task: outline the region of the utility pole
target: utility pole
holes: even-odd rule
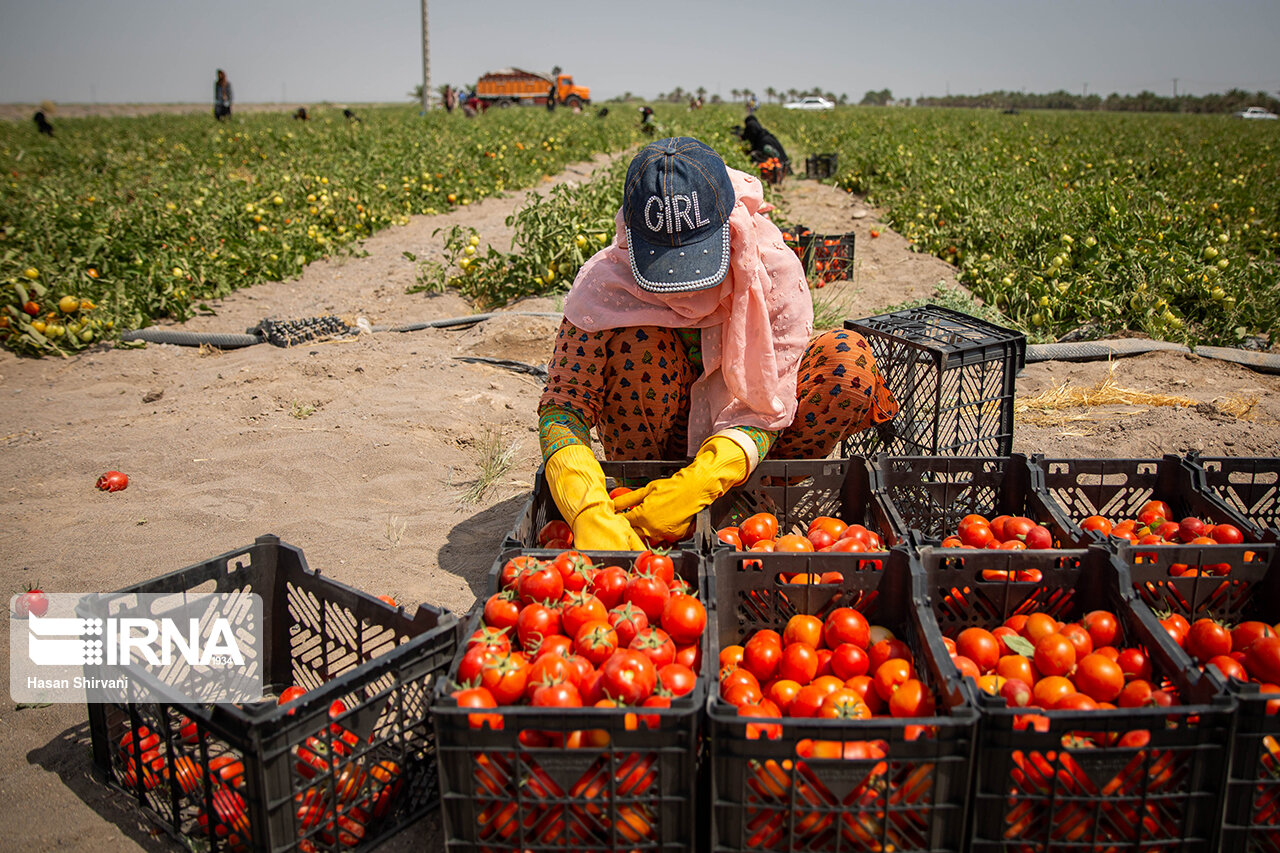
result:
[[[1174,77],[1173,80],[1173,96],[1176,100],[1177,96],[1177,88],[1178,78]]]
[[[421,0],[422,44],[423,77],[422,82],[421,112],[425,113],[429,110],[430,90],[430,72],[428,26],[428,0]]]

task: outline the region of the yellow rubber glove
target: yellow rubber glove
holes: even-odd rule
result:
[[[575,444],[564,447],[552,455],[545,463],[545,475],[554,501],[574,533],[573,548],[584,550],[614,550],[641,551],[645,546],[626,519],[615,512],[602,468],[590,449],[583,445]]]
[[[697,512],[708,506],[734,486],[744,481],[758,462],[754,442],[741,431],[729,429],[712,436],[703,443],[693,461],[670,477],[653,481],[641,488],[618,496],[614,501],[614,508],[624,512],[624,517],[638,533],[654,541],[675,542],[688,537]]]

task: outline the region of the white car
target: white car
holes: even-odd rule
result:
[[[1275,114],[1263,108],[1254,106],[1238,112],[1234,113],[1235,117],[1243,119],[1259,120],[1277,120],[1279,117]]]
[[[798,101],[787,103],[783,106],[786,109],[815,110],[827,110],[834,109],[835,104],[831,101],[822,97],[814,96],[806,97]]]

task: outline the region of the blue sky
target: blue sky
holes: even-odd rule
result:
[[[680,87],[729,97],[732,89],[806,89],[814,86],[859,100],[867,90],[890,89],[897,98],[1003,90],[1097,92],[1211,93],[1237,87],[1280,94],[1280,3],[1275,0],[1136,0],[1130,3],[1095,0],[899,0],[807,0],[778,4],[740,0],[648,0],[644,3],[501,0],[433,0],[429,8],[431,84],[470,85],[485,71],[513,65],[542,71],[559,64],[599,100],[629,91],[645,98]],[[0,0],[0,102],[184,102],[209,100],[215,68],[226,68],[239,102],[400,101],[422,77],[420,1],[416,0],[112,0]]]

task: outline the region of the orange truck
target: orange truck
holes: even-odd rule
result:
[[[570,75],[561,73],[554,76],[513,68],[509,68],[483,75],[476,84],[475,95],[484,106],[509,106],[519,104],[546,105],[553,89],[556,104],[568,107],[584,106],[590,103],[590,93],[587,87],[575,86]]]

